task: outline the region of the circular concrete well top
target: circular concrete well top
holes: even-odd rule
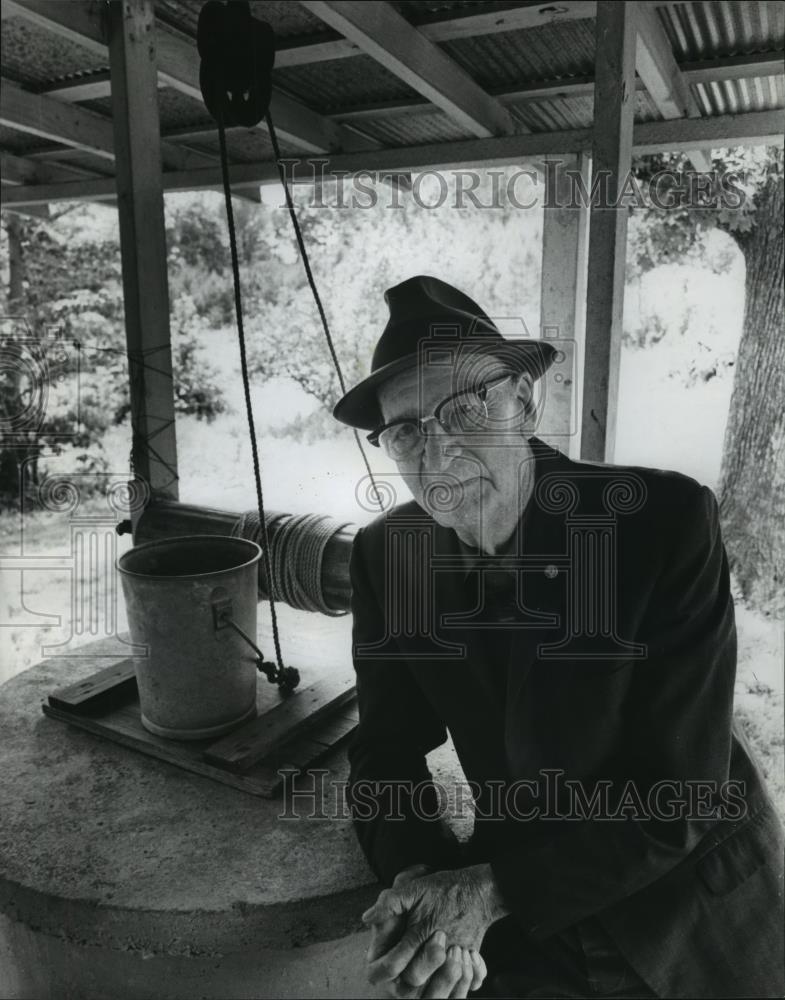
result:
[[[379,888],[361,852],[343,803],[343,793],[334,784],[348,777],[345,750],[335,751],[318,766],[330,770],[319,797],[325,819],[304,819],[305,807],[295,809],[299,818],[282,818],[284,799],[261,799],[45,717],[40,708],[50,693],[117,661],[100,655],[107,645],[99,642],[84,648],[96,658],[48,659],[0,687],[0,912],[59,936],[78,936],[85,943],[191,954],[225,953],[253,946],[285,948],[339,937],[361,928],[359,917]]]

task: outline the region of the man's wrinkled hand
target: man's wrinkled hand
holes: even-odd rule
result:
[[[376,903],[362,915],[363,922],[390,929],[395,921],[399,937],[395,944],[378,957],[369,957],[369,981],[376,984],[401,982],[416,988],[423,983],[416,974],[418,966],[412,962],[424,946],[433,947],[432,938],[442,930],[451,947],[443,964],[428,982],[423,996],[466,996],[468,990],[478,988],[485,971],[479,951],[486,930],[498,916],[488,892],[485,874],[477,867],[427,874],[401,881],[381,893]],[[401,933],[401,917],[406,922]],[[402,996],[418,994],[395,993]]]
[[[405,968],[393,978],[385,982],[387,995],[408,1000],[423,998],[453,997],[465,998],[470,990],[478,990],[487,973],[484,961],[478,950],[453,946],[448,949],[444,931],[436,930],[417,949]],[[407,912],[387,916],[379,922],[371,924],[371,942],[366,957],[371,967],[403,938],[407,925]],[[405,869],[397,875],[393,883],[394,890],[432,871],[430,867],[423,864]]]

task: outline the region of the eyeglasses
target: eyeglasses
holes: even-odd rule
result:
[[[383,424],[367,436],[367,440],[376,447],[382,447],[388,456],[398,462],[418,457],[424,450],[428,433],[427,424],[434,420],[448,435],[487,430],[495,417],[489,393],[511,379],[512,375],[505,375],[490,380],[471,390],[464,390],[449,396],[439,403],[432,414],[422,417],[405,417]]]

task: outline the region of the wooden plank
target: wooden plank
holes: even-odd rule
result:
[[[627,222],[628,208],[618,206],[618,199],[630,174],[633,128],[637,4],[602,0],[597,4],[594,122],[592,153],[593,176],[602,179],[599,196],[591,206],[581,429],[581,459],[593,461],[612,461],[615,430],[622,319]]]
[[[353,731],[356,727],[359,721],[356,715],[345,714],[335,716],[331,716],[309,733],[311,739],[322,744],[327,747],[331,747]]]
[[[541,282],[541,306],[540,321],[541,337],[552,341],[563,359],[552,366],[543,378],[544,406],[537,432],[544,440],[565,451],[573,458],[579,458],[580,405],[578,367],[584,349],[589,209],[586,201],[573,202],[576,190],[572,177],[580,176],[585,192],[590,190],[590,159],[586,154],[544,161],[547,194],[544,205]]]
[[[113,159],[114,153],[112,122],[93,112],[26,91],[10,81],[3,80],[0,90],[0,124],[51,140],[64,143],[73,147],[89,151],[108,159]]]
[[[120,661],[99,671],[84,680],[59,689],[49,696],[49,703],[54,707],[64,710],[74,710],[85,707],[89,701],[111,690],[119,687],[124,689],[129,681],[133,682],[134,692],[136,688],[136,680],[133,660],[129,658]]]
[[[333,171],[348,176],[364,171],[405,172],[498,164],[519,164],[523,159],[584,152],[591,150],[592,134],[591,129],[578,129],[374,150],[364,153],[336,154],[329,157],[297,160],[288,176],[296,184],[310,184]],[[763,145],[781,142],[785,129],[785,111],[779,109],[740,115],[641,123],[633,128],[633,150],[638,154],[690,148],[710,148],[725,145]],[[112,197],[103,180],[87,180],[74,183],[19,187],[8,193],[9,204],[37,204],[62,200],[90,200]],[[165,191],[215,188],[222,182],[218,168],[201,168],[193,171],[164,173],[162,183]],[[269,161],[232,165],[232,184],[280,184],[277,166]]]
[[[271,753],[283,740],[312,727],[316,721],[343,705],[354,696],[354,675],[331,673],[303,689],[298,689],[284,701],[256,719],[243,725],[240,729],[216,741],[204,752],[205,759],[215,765],[234,770],[244,770]]]
[[[45,96],[71,103],[93,100],[111,96],[111,89],[110,72],[107,70],[98,72],[85,79],[80,78],[59,82],[39,92]]]
[[[96,113],[47,96],[31,93],[4,79],[0,91],[0,123],[27,133],[71,146],[114,161],[114,138],[112,120]],[[161,161],[168,168],[182,170],[207,166],[216,162],[215,156],[182,148],[178,146],[159,142]]]
[[[88,716],[77,716],[45,703],[42,707],[46,715],[131,749],[138,751],[196,774],[262,797],[270,797],[280,785],[282,779],[273,768],[261,768],[252,775],[235,774],[210,765],[202,760],[183,744],[157,737],[145,730],[133,711],[127,708],[117,709],[99,720]]]
[[[242,773],[220,767],[204,759],[204,751],[212,745],[210,740],[180,742],[163,738],[149,732],[142,725],[135,675],[125,659],[75,684],[55,691],[41,707],[45,715],[125,747],[250,794],[265,797],[274,796],[284,780],[278,770],[286,768],[306,769],[343,744],[353,731],[358,721],[356,698],[352,697],[335,713],[313,720],[313,725],[304,732],[289,732],[271,754]],[[270,691],[260,685],[257,702],[261,707],[269,704]]]
[[[785,71],[785,50],[778,50],[722,57],[710,60],[687,61],[679,64],[680,71],[690,85],[697,85],[725,80],[772,76],[782,76]]]
[[[132,445],[131,461],[133,473],[147,482],[153,495],[177,500],[178,482],[167,272],[167,255],[160,164],[160,132],[158,114],[153,0],[125,0],[110,6],[110,53],[114,115],[114,147],[117,151],[116,176],[121,246],[125,319],[131,401]],[[131,516],[135,524],[139,511]]]
[[[666,34],[653,4],[638,3],[636,8],[637,30],[636,53],[636,69],[655,105],[665,119],[676,119],[686,117],[701,118],[697,102],[679,69]],[[712,169],[711,156],[702,150],[692,150],[688,154],[696,170],[708,172]]]
[[[516,130],[514,121],[503,105],[485,91],[441,49],[412,26],[387,2],[366,3],[361,0],[300,0],[306,8],[357,45],[389,71],[445,112],[453,121],[473,135],[480,137],[511,134]]]
[[[66,182],[77,180],[81,177],[95,177],[93,172],[82,168],[43,162],[9,153],[2,152],[0,156],[0,175],[4,183],[17,184],[40,184]]]
[[[357,45],[337,32],[330,31],[320,33],[307,39],[300,36],[277,39],[275,63],[276,69],[309,64],[357,55],[362,53]]]

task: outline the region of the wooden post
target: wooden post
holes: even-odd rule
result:
[[[615,207],[629,175],[631,156],[635,86],[636,20],[637,3],[600,0],[597,5],[594,116],[592,151],[593,190],[590,225],[580,458],[595,461],[612,461],[615,433],[623,305],[627,218],[627,207]]]
[[[110,57],[117,195],[121,243],[126,333],[129,368],[132,430],[132,471],[137,478],[145,480],[154,498],[177,500],[178,487],[166,248],[162,180],[154,17],[152,0],[122,0],[108,5]]]
[[[560,354],[543,379],[543,408],[538,435],[573,458],[580,455],[580,367],[584,353],[587,255],[589,210],[587,201],[582,192],[589,191],[590,158],[584,154],[545,159],[546,197],[544,211],[541,287],[541,336],[554,342]]]

